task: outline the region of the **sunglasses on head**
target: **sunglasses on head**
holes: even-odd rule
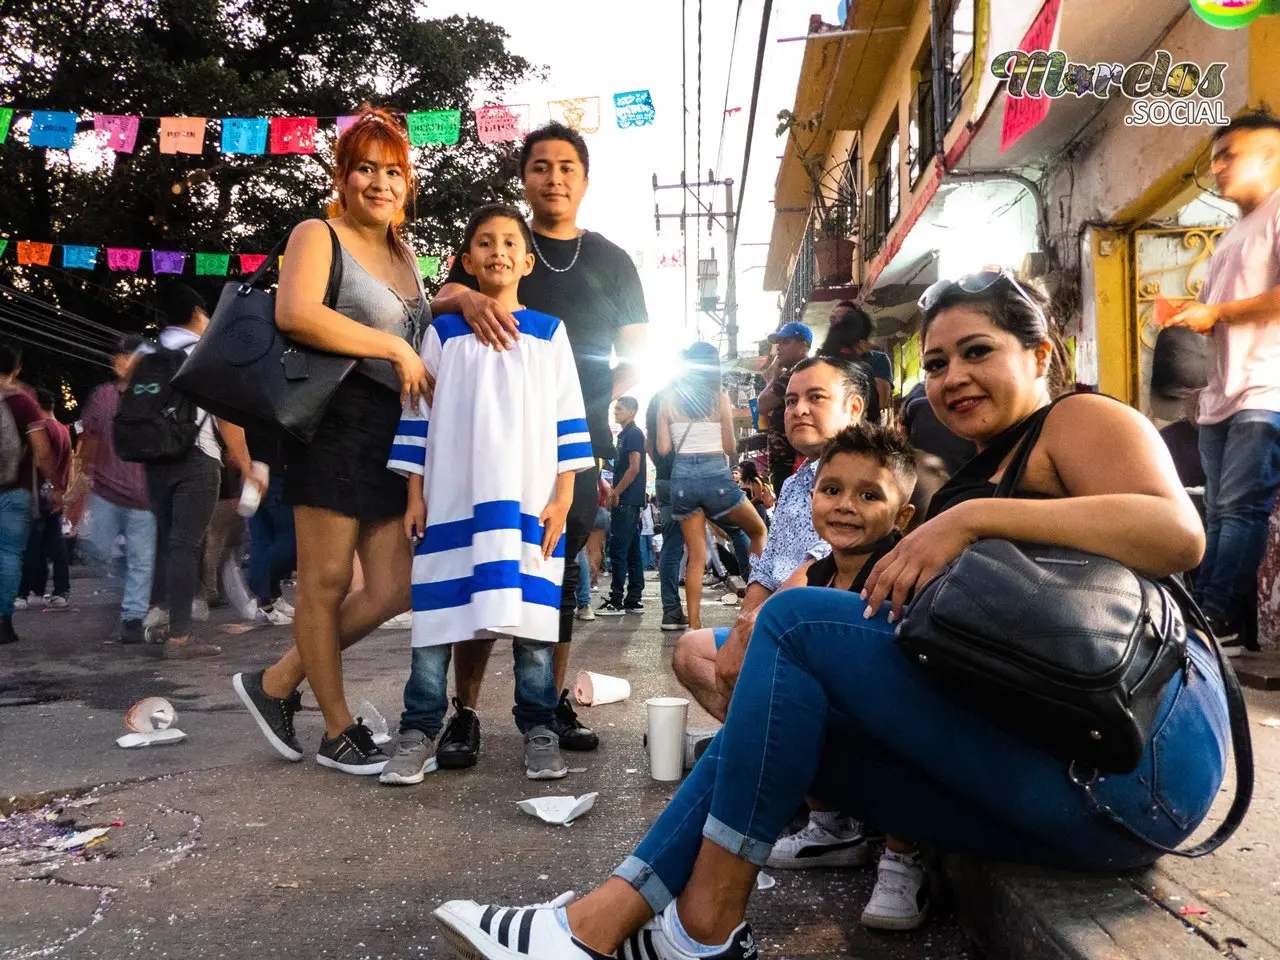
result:
[[[1019,283],[1011,272],[1004,268],[992,268],[963,276],[957,280],[940,280],[929,286],[918,300],[918,306],[926,315],[930,315],[944,298],[953,298],[959,301],[975,298],[986,293],[1002,282],[1030,307],[1033,312],[1048,329],[1049,324],[1044,312]]]

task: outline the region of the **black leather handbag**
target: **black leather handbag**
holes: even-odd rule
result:
[[[910,604],[895,636],[900,649],[925,670],[1063,758],[1073,778],[1087,789],[1101,773],[1130,773],[1138,767],[1169,681],[1188,667],[1188,618],[1217,653],[1230,710],[1237,779],[1237,799],[1217,834],[1184,854],[1198,856],[1220,845],[1242,820],[1252,795],[1253,773],[1251,742],[1242,691],[1202,614],[1178,577],[1156,582],[1111,559],[1069,548],[992,539],[975,542],[923,587]],[[1016,449],[994,496],[1015,497],[1045,417],[1044,412]],[[1095,801],[1099,810],[1126,825]]]
[[[256,286],[288,236],[275,245],[259,268],[243,280],[225,284],[207,330],[173,379],[173,385],[215,416],[255,431],[282,430],[304,443],[312,439],[336,390],[358,365],[358,358],[330,353],[296,343],[280,332],[275,321],[275,302],[273,294]],[[331,226],[332,258],[324,305],[335,308],[342,277],[342,249]]]

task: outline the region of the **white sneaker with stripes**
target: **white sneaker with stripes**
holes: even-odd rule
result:
[[[458,956],[471,960],[613,960],[608,955],[600,953],[580,942],[570,933],[561,902],[567,898],[561,897],[551,906],[502,907],[461,900],[450,901],[435,910],[434,915],[442,926],[444,937]]]
[[[750,926],[744,922],[736,928],[726,944],[714,953],[691,954],[679,948],[667,931],[673,923],[676,906],[674,900],[666,909],[644,925],[641,929],[625,939],[618,949],[616,955],[619,960],[754,960],[757,956],[757,946]]]

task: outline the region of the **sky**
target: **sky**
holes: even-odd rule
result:
[[[510,104],[530,104],[533,126],[548,121],[547,101],[600,96],[600,130],[586,136],[591,162],[590,182],[579,216],[579,226],[599,232],[638,257],[651,323],[648,352],[641,365],[640,402],[668,377],[677,352],[698,338],[713,339],[719,334],[716,324],[693,308],[698,246],[704,259],[714,249],[720,273],[718,294],[723,298],[727,263],[724,231],[717,225],[709,237],[704,219],[699,234],[690,219],[688,240],[689,292],[683,296],[684,269],[658,266],[659,256],[673,256],[684,248],[678,219],[666,219],[655,232],[653,176],[662,184],[678,183],[682,166],[681,0],[651,0],[637,5],[584,0],[521,4],[491,0],[427,0],[426,15],[473,14],[500,24],[510,34],[508,48],[546,70],[546,79],[517,87],[503,97]],[[778,111],[792,108],[804,42],[776,43],[776,39],[806,34],[810,13],[821,13],[828,23],[836,21],[837,0],[774,0],[765,56],[752,152],[738,241],[739,352],[753,354],[756,342],[777,327],[778,295],[760,289],[772,220],[773,189],[784,141],[775,135]],[[714,168],[718,179],[740,181],[763,0],[742,0],[736,47],[730,71],[736,3],[731,0],[703,0],[701,164],[697,131],[697,0],[682,0],[687,12],[688,180],[696,181],[694,170]],[[613,93],[650,89],[657,116],[652,127],[622,130],[615,127]],[[681,212],[681,190],[657,193],[662,212]],[[704,191],[703,202],[719,213],[725,206],[724,187]]]

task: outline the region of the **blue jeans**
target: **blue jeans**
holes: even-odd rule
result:
[[[664,614],[682,612],[679,590],[680,572],[685,543],[680,522],[674,517],[670,496],[670,481],[660,480],[656,482],[656,493],[660,510],[660,531],[663,537],[663,544],[658,563],[660,589]],[[735,553],[744,579],[748,576],[749,554],[749,539],[741,529],[725,520],[716,522],[732,539]]]
[[[673,465],[670,487],[673,515],[678,519],[686,519],[701,510],[709,520],[718,522],[746,498],[733,479],[726,457],[721,454],[691,454],[678,456]]]
[[[862,600],[854,593],[821,588],[794,588],[769,599],[761,609],[723,728],[636,850],[614,873],[631,884],[657,913],[684,889],[704,837],[749,862],[763,866],[778,836],[808,792],[893,834],[957,853],[1073,869],[1114,871],[1148,865],[1159,853],[1092,809],[1086,792],[1067,778],[1067,765],[1015,730],[967,707],[897,650],[886,612],[864,621]],[[1189,683],[1179,674],[1167,689],[1140,767],[1131,774],[1108,776],[1094,786],[1094,795],[1134,830],[1164,845],[1176,845],[1192,832],[1206,814],[1223,779],[1229,742],[1227,707],[1216,659],[1196,636],[1190,643]]]
[[[579,573],[579,581],[577,589],[577,607],[590,607],[591,599],[590,570],[589,560],[585,547],[577,554],[576,563]]]
[[[118,505],[92,493],[88,506],[89,526],[87,538],[83,542],[86,559],[103,568],[110,568],[117,538],[123,534],[125,541],[125,579],[121,610],[121,620],[140,620],[146,617],[151,592],[156,552],[156,520],[152,511]]]
[[[1268,521],[1280,486],[1280,413],[1260,410],[1244,410],[1222,422],[1200,426],[1200,454],[1205,473],[1206,550],[1196,581],[1197,597],[1206,614],[1234,623],[1256,605],[1257,571],[1265,553]]]
[[[610,600],[615,606],[634,605],[641,602],[644,584],[640,540],[640,505],[620,504],[612,509],[610,528],[610,557],[612,574]]]
[[[679,577],[684,548],[684,540],[680,523],[673,516],[670,499],[670,481],[659,479],[656,483],[656,493],[660,511],[660,531],[663,537],[663,545],[659,560],[659,579],[663,613],[678,613],[682,610],[679,589]]]
[[[23,562],[31,516],[31,491],[23,488],[0,491],[0,616],[12,617],[17,592],[22,578]]]
[[[404,691],[404,707],[399,728],[401,733],[414,729],[422,731],[434,740],[440,732],[448,706],[448,671],[453,645],[444,645],[412,648],[411,672]],[[555,644],[514,638],[513,643],[515,686],[515,704],[513,711],[517,728],[524,734],[539,726],[555,729],[554,717],[558,699],[553,670],[553,652]]]
[[[296,563],[296,540],[293,509],[284,500],[284,476],[278,474],[272,475],[257,512],[249,520],[251,547],[249,567],[249,586],[261,604],[270,603],[281,596],[281,581],[289,576]]]
[[[640,536],[640,545],[642,569],[647,571],[651,568],[654,562],[653,543],[653,534],[642,534]]]

